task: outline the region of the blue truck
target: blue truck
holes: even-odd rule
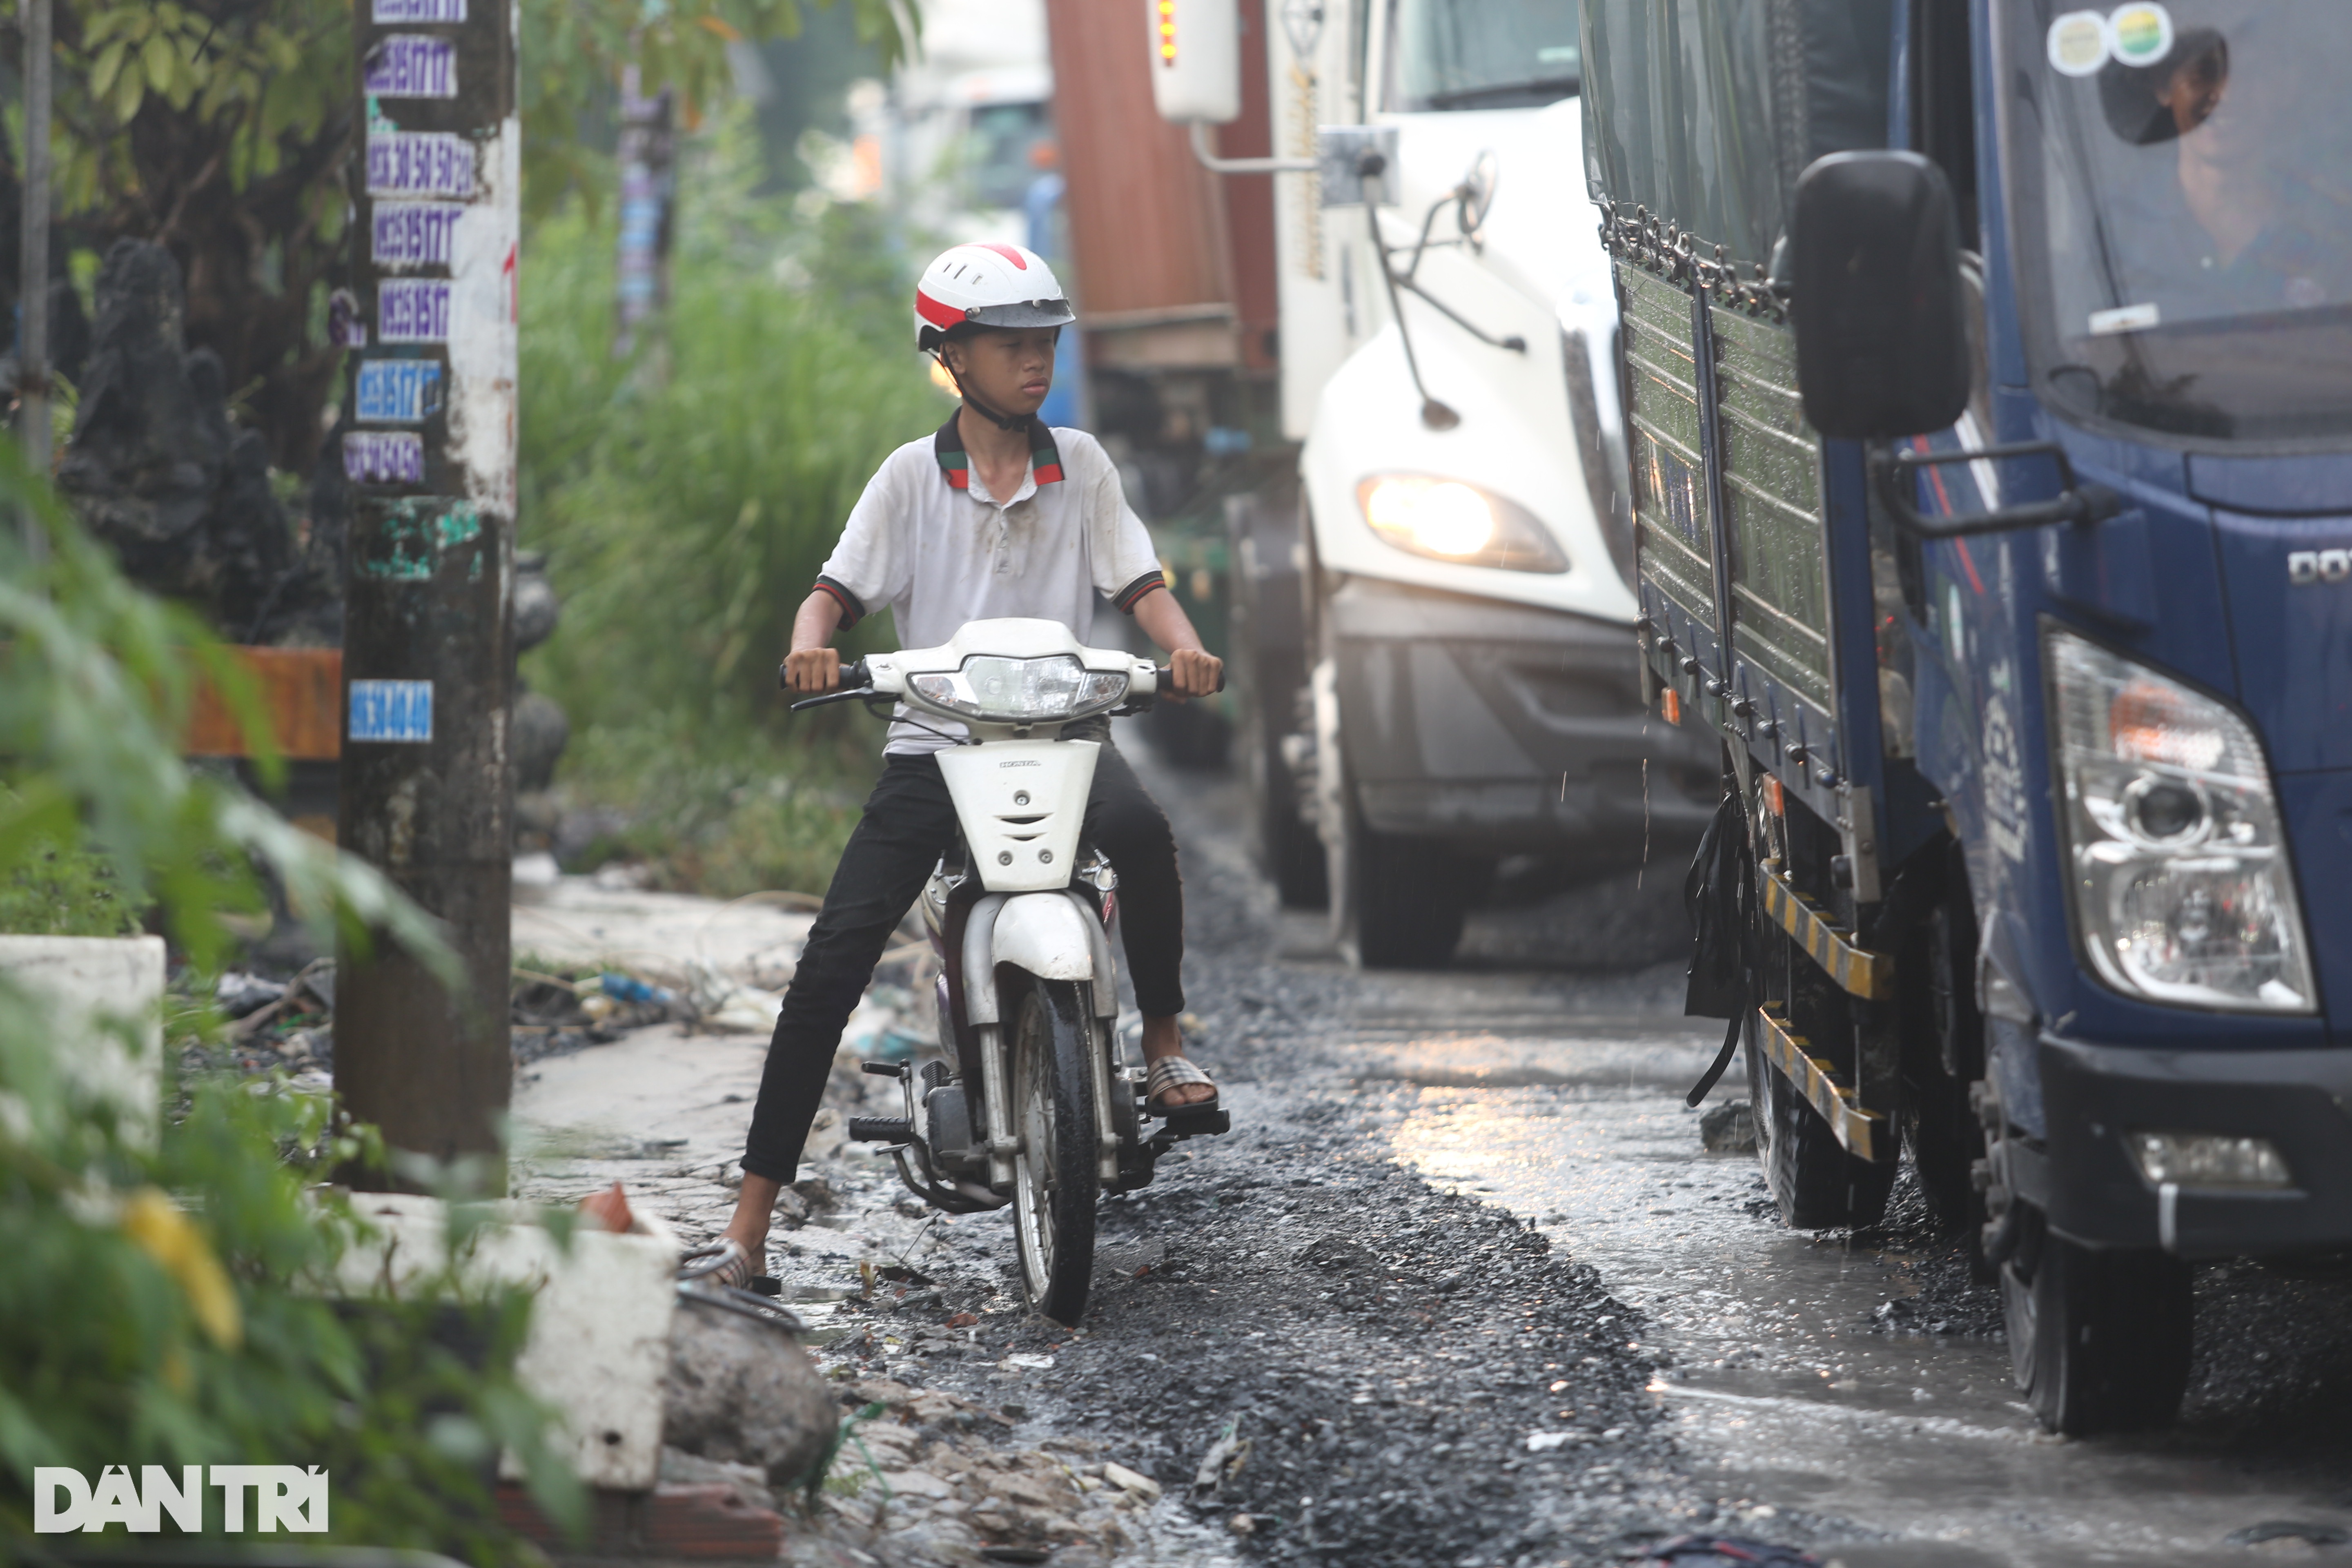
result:
[[[1786,1222],[1814,1229],[1876,1221],[1906,1151],[1937,1211],[1974,1236],[2002,1291],[2017,1384],[2044,1426],[2070,1434],[2160,1426],[2177,1414],[2192,1350],[2194,1260],[2340,1253],[2352,1238],[2352,16],[2329,0],[2185,0],[2082,9],[2064,0],[1585,0],[1585,176],[1615,275],[1646,693],[1662,716],[1719,742],[1724,797],[1689,884],[1698,919],[1690,1009],[1731,1020],[1725,1051],[1746,1050],[1761,1163]]]

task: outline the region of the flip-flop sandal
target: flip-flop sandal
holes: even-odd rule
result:
[[[1182,1057],[1171,1055],[1150,1062],[1147,1076],[1147,1102],[1152,1113],[1161,1116],[1203,1112],[1217,1109],[1219,1100],[1214,1081],[1201,1068]],[[1194,1085],[1207,1086],[1213,1090],[1209,1098],[1180,1104],[1166,1103],[1163,1097],[1172,1089]]]
[[[706,1280],[723,1289],[746,1289],[754,1273],[752,1260],[740,1242],[723,1236],[719,1241],[696,1248],[686,1255],[677,1272],[680,1279]]]

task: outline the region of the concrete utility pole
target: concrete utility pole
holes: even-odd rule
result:
[[[21,216],[19,363],[16,381],[23,440],[28,469],[46,476],[51,466],[47,327],[48,258],[49,245],[52,16],[50,0],[21,0],[25,56],[25,149]],[[26,548],[37,560],[46,544],[29,510],[21,520]]]
[[[446,924],[466,965],[466,986],[452,994],[402,953],[342,954],[336,1018],[337,1082],[354,1118],[379,1125],[391,1149],[448,1160],[487,1157],[486,1187],[503,1191],[500,1128],[512,1081],[508,1024],[512,789],[508,752],[515,474],[520,148],[517,0],[356,0],[366,167],[354,243],[366,247],[350,301],[350,421],[340,455],[352,488],[344,665],[348,698],[340,784],[339,841],[377,866]]]

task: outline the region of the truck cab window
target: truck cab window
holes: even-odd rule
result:
[[[2173,22],[2162,6],[2144,8],[2167,23],[2111,39],[2076,23],[2058,0],[2010,0],[2004,34],[2023,287],[2039,381],[2058,405],[2142,428],[2215,440],[2341,439],[2352,430],[2352,190],[2344,176],[2352,142],[2342,88],[2352,68],[2352,35],[2340,5],[2311,0],[2211,0]]]
[[[1392,111],[1413,112],[1519,108],[1543,105],[1577,93],[1581,79],[1577,0],[1394,0],[1390,12],[1384,107]]]

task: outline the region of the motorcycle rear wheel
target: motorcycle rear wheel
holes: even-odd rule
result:
[[[1076,1326],[1083,1317],[1091,1280],[1099,1174],[1089,1058],[1092,1037],[1083,989],[1075,984],[1031,978],[1021,993],[1010,1043],[1013,1118],[1021,1146],[1014,1159],[1015,1227],[1024,1296],[1032,1310],[1066,1325]]]

